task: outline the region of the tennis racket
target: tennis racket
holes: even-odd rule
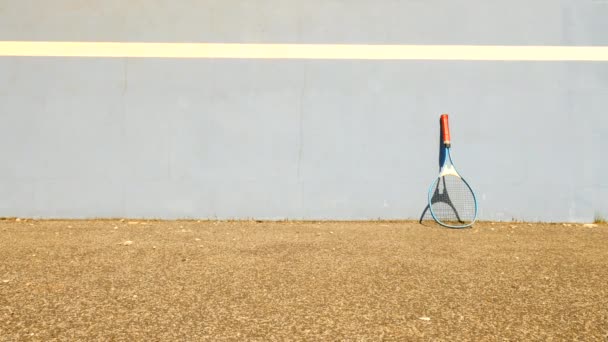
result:
[[[471,226],[476,221],[478,208],[476,197],[474,192],[465,179],[458,173],[453,164],[450,152],[451,144],[450,137],[450,133],[447,113],[440,116],[442,148],[439,177],[430,185],[428,196],[428,201],[429,209],[434,220],[439,224],[445,227],[454,228],[463,228]]]

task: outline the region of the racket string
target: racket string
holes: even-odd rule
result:
[[[454,225],[463,225],[472,223],[475,219],[476,213],[475,197],[472,191],[463,179],[459,177],[451,175],[448,175],[438,178],[434,187],[434,192],[430,202],[431,208],[434,215],[437,220],[444,223]]]

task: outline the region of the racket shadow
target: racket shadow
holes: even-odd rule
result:
[[[427,203],[419,219],[419,223],[425,226],[432,227],[436,227],[440,225],[436,223],[430,212],[430,206],[427,200]],[[439,154],[438,165],[441,170],[441,166],[446,157],[444,148],[443,147],[443,143],[441,127],[439,124],[438,137],[438,146]]]
[[[430,212],[430,206],[427,204],[424,209],[419,219],[419,223],[425,226],[432,227],[430,226],[435,226],[439,225],[435,223]]]
[[[419,223],[422,223],[426,219],[431,220],[439,226],[442,226],[447,228],[458,229],[466,228],[467,223],[469,223],[460,210],[465,210],[468,208],[459,207],[452,202],[450,194],[447,190],[445,176],[436,181],[433,194],[429,199],[431,201],[426,206],[420,218]],[[443,223],[441,223],[436,220],[437,218]],[[439,217],[434,217],[434,215],[439,215]],[[464,215],[467,215],[465,211]]]
[[[428,204],[424,209],[420,217],[419,222],[420,225],[430,228],[435,228],[446,229],[446,227],[444,227],[437,223],[432,217],[430,213],[430,212]]]

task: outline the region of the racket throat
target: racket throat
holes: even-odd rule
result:
[[[450,164],[443,166],[440,172],[439,177],[440,177],[449,176],[447,175],[455,176],[459,178],[461,178],[459,174],[457,172],[453,165],[448,165]]]

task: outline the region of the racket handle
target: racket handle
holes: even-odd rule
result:
[[[445,146],[449,148],[451,144],[450,139],[450,134],[448,120],[448,114],[444,114],[440,116],[441,125],[442,139]]]

